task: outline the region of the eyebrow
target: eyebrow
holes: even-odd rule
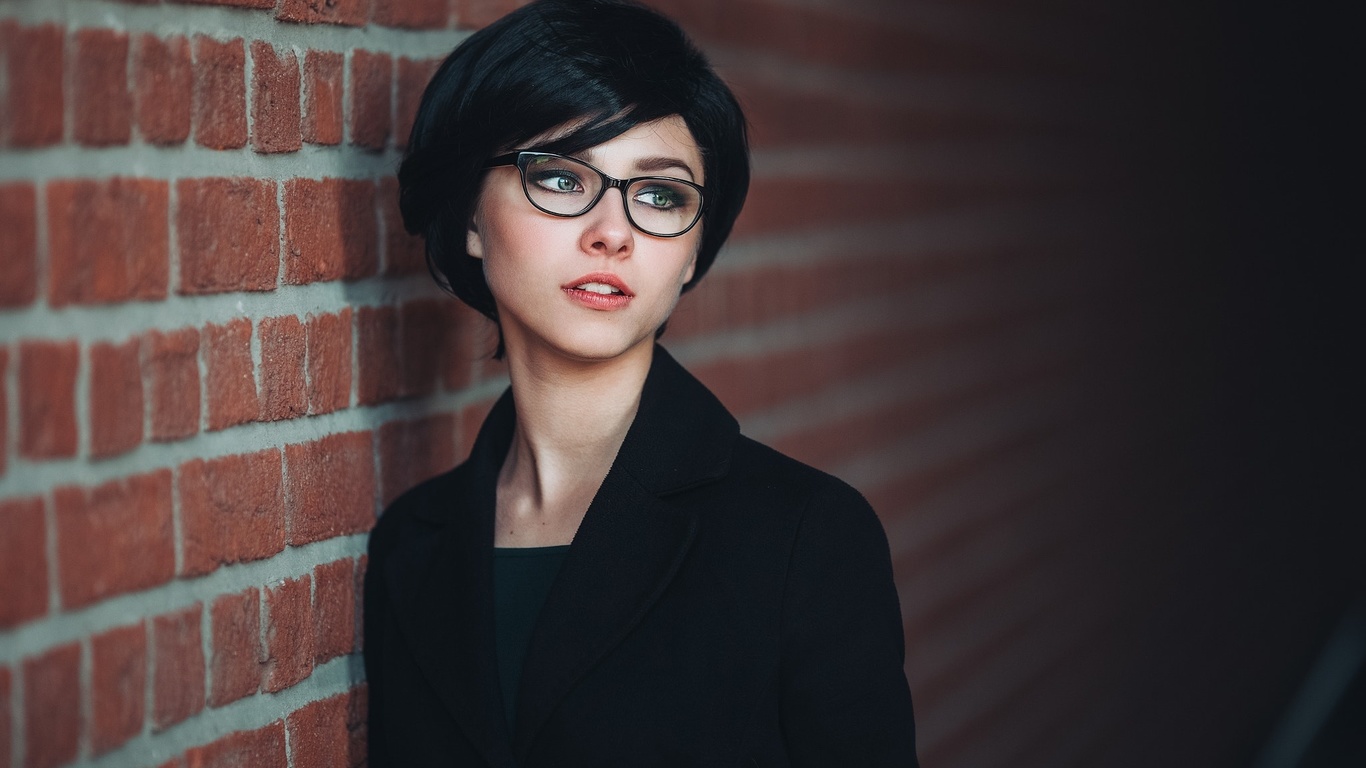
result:
[[[696,175],[692,167],[683,160],[678,158],[667,156],[650,156],[636,160],[635,167],[640,171],[651,174],[670,169],[677,169],[686,173],[689,180],[696,181]],[[592,148],[579,153],[579,157],[587,162],[596,163],[595,153]]]
[[[663,156],[655,156],[642,159],[636,163],[636,167],[645,172],[655,173],[673,168],[684,171],[688,174],[689,179],[695,179],[693,169],[680,159]]]

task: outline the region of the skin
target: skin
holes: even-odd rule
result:
[[[692,278],[702,225],[677,238],[658,238],[634,229],[624,213],[620,190],[609,190],[593,209],[576,218],[560,218],[538,211],[526,200],[516,167],[501,167],[488,172],[466,241],[469,254],[483,260],[486,279],[498,307],[517,418],[513,439],[498,479],[495,547],[527,547],[569,544],[607,472],[634,418],[653,353],[654,333],[676,306],[683,284]],[[578,156],[615,178],[666,174],[703,183],[701,153],[681,117],[673,116],[635,128]],[[562,287],[594,272],[610,272],[623,280],[633,296],[627,307],[611,311],[589,308],[571,299]],[[678,160],[681,167],[658,168],[660,157]]]

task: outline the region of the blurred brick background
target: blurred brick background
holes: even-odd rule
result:
[[[1203,5],[787,0],[654,0],[696,37],[740,96],[753,124],[756,174],[750,202],[717,266],[671,321],[664,343],[723,399],[751,435],[854,483],[883,515],[896,565],[923,762],[928,766],[1240,766],[1254,754],[1344,602],[1361,589],[1357,532],[1330,508],[1317,478],[1343,459],[1314,402],[1335,396],[1326,336],[1304,343],[1306,288],[1273,257],[1282,244],[1316,251],[1291,223],[1330,212],[1262,191],[1313,180],[1296,169],[1332,167],[1324,146],[1296,141],[1306,165],[1276,161],[1283,137],[1248,120],[1268,110],[1325,119],[1314,81],[1293,78],[1267,18],[1231,23]],[[513,5],[505,0],[2,0],[0,25],[0,766],[343,766],[363,763],[365,692],[358,631],[366,533],[387,500],[462,458],[486,409],[506,384],[483,321],[434,289],[396,214],[394,173],[423,84],[445,52]]]

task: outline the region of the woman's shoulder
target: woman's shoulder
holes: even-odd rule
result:
[[[806,464],[742,434],[735,443],[728,472],[722,483],[725,493],[740,502],[746,516],[760,516],[806,535],[816,531],[818,535],[885,549],[886,539],[880,520],[862,493],[838,477]]]
[[[804,463],[745,435],[740,435],[735,443],[729,475],[737,482],[762,485],[769,488],[781,486],[823,505],[867,507],[867,502],[859,491],[838,477]]]
[[[431,539],[426,534],[443,526],[450,516],[457,513],[457,487],[460,483],[460,477],[465,468],[463,464],[438,475],[424,480],[401,494],[385,507],[370,534],[369,552],[372,558],[416,540]]]

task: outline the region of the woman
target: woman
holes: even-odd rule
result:
[[[914,766],[911,699],[903,672],[903,637],[884,533],[866,501],[845,484],[743,437],[723,405],[654,343],[682,292],[692,288],[711,265],[742,205],[749,180],[744,119],[732,95],[672,22],[635,4],[567,0],[532,3],[472,36],[439,69],[423,97],[400,176],[404,224],[424,237],[433,274],[454,294],[496,322],[512,385],[488,415],[467,462],[403,495],[385,512],[372,535],[365,592],[370,766]]]

